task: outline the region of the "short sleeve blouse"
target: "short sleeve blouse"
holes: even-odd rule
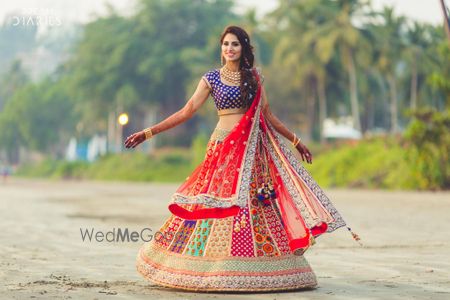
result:
[[[220,78],[220,69],[214,69],[205,73],[202,77],[204,79],[210,90],[215,103],[215,105],[218,110],[234,108],[242,108],[243,106],[240,89],[240,86],[235,86],[227,85],[222,82]],[[256,68],[262,83],[264,79],[259,68]]]

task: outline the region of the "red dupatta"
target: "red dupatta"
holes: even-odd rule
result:
[[[204,161],[199,164],[172,196],[172,201],[169,205],[169,210],[175,215],[185,219],[223,218],[237,215],[240,209],[246,207],[250,198],[250,184],[254,160],[257,154],[265,158],[267,162],[276,193],[275,202],[281,214],[283,224],[288,235],[290,247],[294,253],[303,253],[309,246],[315,237],[327,231],[332,231],[346,224],[326,196],[282,140],[262,112],[261,97],[261,87],[259,83],[257,92],[252,104],[245,114],[223,141],[209,141]],[[256,78],[260,82],[258,73],[254,71]]]

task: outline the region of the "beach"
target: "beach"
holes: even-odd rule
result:
[[[2,281],[0,299],[229,299],[450,299],[450,192],[432,192],[328,189],[324,190],[349,225],[361,238],[362,246],[355,241],[345,227],[318,237],[315,244],[304,255],[315,272],[319,283],[318,288],[311,290],[276,293],[244,294],[204,293],[185,292],[157,286],[147,281],[135,269],[136,254],[144,242],[142,239],[128,241],[87,238],[86,232],[103,234],[127,229],[131,232],[156,232],[170,214],[166,207],[179,184],[38,180],[8,178],[7,183],[0,183],[1,226],[0,247],[2,255],[0,277]]]

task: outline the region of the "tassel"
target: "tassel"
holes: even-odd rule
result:
[[[317,243],[316,242],[316,241],[312,233],[310,233],[310,237],[309,241],[310,245],[311,246]]]
[[[364,246],[363,245],[360,241],[361,240],[359,236],[360,235],[358,235],[352,231],[350,227],[347,227],[347,228],[351,234],[354,240],[360,244],[360,246]]]

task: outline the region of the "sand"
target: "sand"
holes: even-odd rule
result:
[[[1,257],[0,286],[0,298],[7,299],[232,299],[450,299],[450,193],[330,189],[325,191],[352,228],[362,238],[363,246],[355,242],[345,228],[319,237],[316,244],[304,254],[318,277],[319,287],[313,290],[279,293],[247,294],[196,293],[179,291],[156,286],[143,279],[135,270],[135,256],[144,241],[116,242],[82,241],[79,228],[105,232],[120,228],[138,232],[147,227],[155,232],[169,215],[166,205],[179,184],[50,181],[44,180],[28,180],[11,178],[7,183],[0,184],[1,225],[0,244]]]

